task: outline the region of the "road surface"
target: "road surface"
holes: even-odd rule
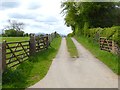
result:
[[[51,66],[46,76],[40,81],[34,85],[28,88],[118,88],[118,76],[112,72],[109,68],[97,59],[87,50],[73,38],[72,39],[76,46],[80,57],[78,58],[71,58],[67,50],[66,42],[65,38],[63,38],[61,44],[61,46],[56,57],[53,61]]]

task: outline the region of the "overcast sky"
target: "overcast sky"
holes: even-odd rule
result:
[[[60,4],[61,6],[61,0],[30,0],[0,0],[0,29],[1,29],[8,24],[7,21],[9,19],[13,20],[17,20],[21,22],[25,23],[26,26],[25,27],[24,31],[27,33],[51,33],[55,31],[56,31],[61,34],[67,34],[71,32],[71,28],[70,28],[65,25],[64,24],[64,19],[62,14],[60,14],[61,10]]]

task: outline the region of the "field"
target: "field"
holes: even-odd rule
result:
[[[5,40],[8,42],[21,41],[29,40],[31,38],[27,37],[2,37],[2,39],[0,40],[4,41]],[[0,41],[0,42],[1,42],[1,41]]]

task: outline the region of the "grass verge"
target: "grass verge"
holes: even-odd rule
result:
[[[119,75],[120,75],[120,70],[119,72],[120,68],[120,65],[118,65],[120,62],[120,57],[117,57],[119,56],[106,51],[100,50],[99,46],[100,45],[92,40],[92,39],[81,36],[82,37],[75,36],[76,40],[79,42],[86,48],[97,58],[103,62],[105,64],[115,73]]]
[[[78,54],[78,52],[75,45],[70,37],[66,37],[67,47],[70,54],[70,56],[74,58],[75,57],[79,57]]]
[[[57,53],[61,42],[61,38],[59,37],[60,38],[56,38],[52,41],[51,46],[52,47],[50,47],[46,50],[36,53],[35,55],[30,57],[29,60],[21,64],[17,67],[16,68],[14,71],[13,69],[6,71],[8,72],[3,73],[3,89],[10,88],[17,88],[17,89],[18,90],[18,88],[23,88],[24,89],[34,84],[43,78],[47,73],[52,62],[53,58],[55,58],[55,57]]]

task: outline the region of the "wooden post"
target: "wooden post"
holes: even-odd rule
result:
[[[30,35],[30,55],[32,55],[36,53],[36,45],[35,36],[34,35]]]
[[[51,35],[49,33],[48,38],[49,42],[53,41],[51,39]]]
[[[49,45],[48,34],[46,34],[46,47],[47,49]]]
[[[6,68],[6,41],[3,41],[2,46],[2,73]]]
[[[2,72],[2,43],[0,43],[0,75]]]
[[[44,37],[46,36],[42,36],[41,39],[42,42],[40,43],[43,43],[43,48],[41,49],[45,49],[45,42]]]
[[[100,42],[99,46],[100,44],[100,49],[102,50],[104,42],[103,44],[103,38],[100,37],[99,44]]]
[[[112,53],[115,53],[115,43],[116,42],[112,41]]]
[[[55,30],[54,37],[54,39],[57,35],[57,32]]]
[[[54,37],[54,33],[52,33],[52,41]]]

